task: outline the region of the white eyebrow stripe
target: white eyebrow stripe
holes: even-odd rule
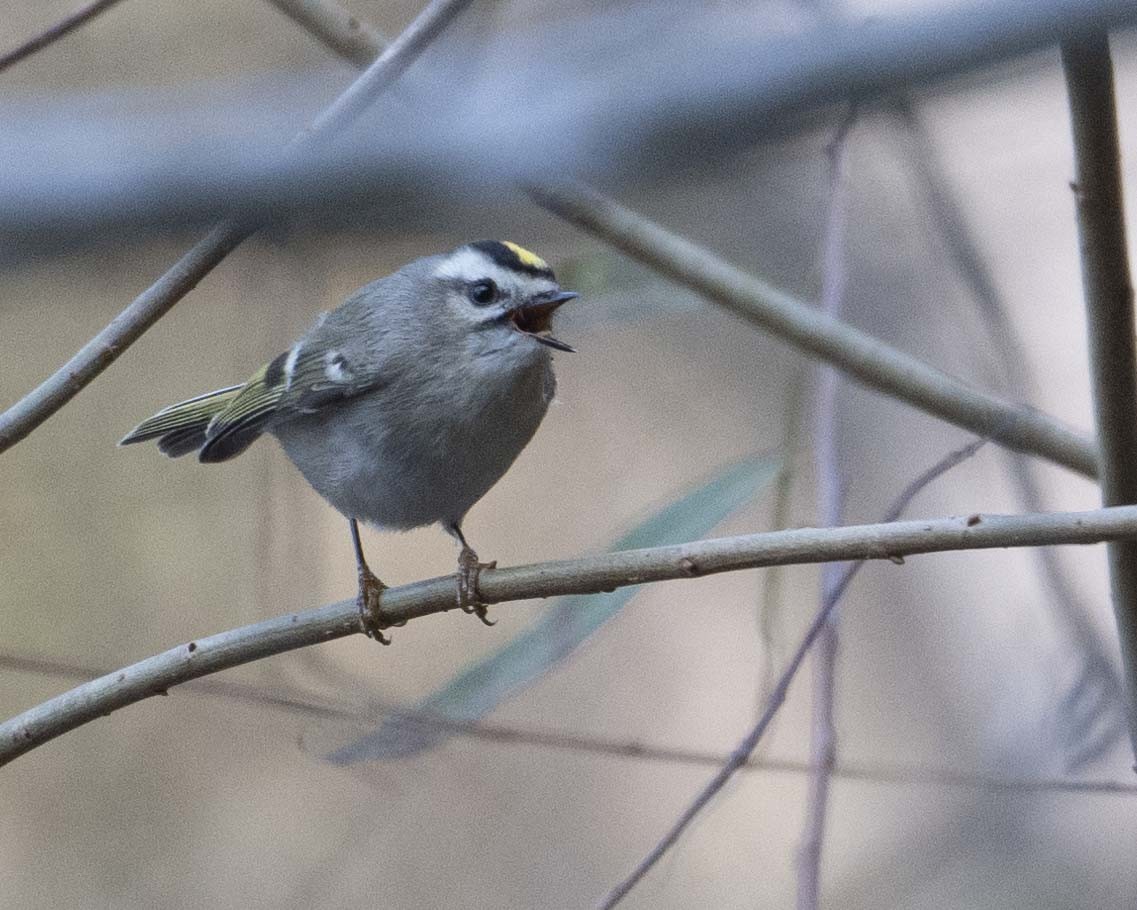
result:
[[[516,280],[518,273],[503,268],[479,251],[466,247],[456,251],[444,260],[435,271],[436,277],[455,279],[468,282],[489,278],[501,286],[508,286]]]

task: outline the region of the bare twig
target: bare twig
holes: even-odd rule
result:
[[[479,593],[487,604],[568,594],[595,593],[617,587],[769,566],[866,559],[897,560],[909,555],[944,551],[1068,544],[1085,544],[1137,537],[1137,505],[1082,512],[1011,515],[988,515],[823,529],[800,529],[695,542],[676,546],[618,552],[579,559],[484,571],[479,578]],[[0,725],[0,765],[89,721],[193,679],[276,654],[360,632],[358,607],[352,599],[304,612],[289,614],[182,645],[64,693]],[[391,625],[454,608],[453,575],[385,590],[382,617]]]
[[[353,710],[312,698],[310,693],[274,686],[264,686],[219,679],[199,679],[185,683],[180,690],[192,695],[229,699],[306,718],[373,725],[375,715],[398,718],[402,722],[442,728],[456,736],[502,745],[515,745],[679,766],[720,768],[728,756],[718,753],[605,737],[563,733],[559,731],[475,721],[462,721],[431,712],[383,704],[373,705],[365,710]],[[915,765],[850,763],[836,765],[832,773],[838,778],[872,783],[1036,792],[1090,792],[1137,796],[1137,783],[1060,778],[1002,777]],[[106,674],[106,669],[53,659],[0,652],[0,667],[10,671],[38,674],[73,680],[88,680]],[[751,758],[742,771],[804,775],[811,770],[807,762],[766,758]]]
[[[797,907],[801,910],[815,910],[819,906],[821,861],[830,781],[836,763],[837,739],[834,717],[837,654],[839,646],[838,615],[835,609],[819,634],[813,650],[810,755],[811,770],[806,799],[806,820],[797,856]],[[822,311],[836,321],[842,317],[846,282],[845,254],[848,205],[848,189],[844,179],[847,140],[858,115],[853,104],[828,148],[830,163],[829,207],[822,252]],[[833,368],[823,365],[818,368],[817,410],[815,428],[815,445],[818,481],[818,510],[821,524],[833,527],[842,521],[844,493],[837,439],[836,403],[839,375]],[[840,563],[825,563],[821,570],[821,599],[824,606],[838,584],[844,568]]]
[[[1061,53],[1069,97],[1077,173],[1075,188],[1096,420],[1100,452],[1102,498],[1105,505],[1137,503],[1137,354],[1135,350],[1133,296],[1126,246],[1117,118],[1108,37],[1103,34],[1062,44]],[[1128,691],[1128,719],[1132,747],[1137,755],[1137,543],[1118,543],[1107,547],[1113,601]]]
[[[430,712],[381,704],[360,711],[312,699],[311,693],[273,686],[264,686],[219,679],[199,679],[186,683],[178,690],[193,695],[234,700],[300,717],[373,726],[377,715],[397,718],[408,723],[442,727],[457,736],[505,746],[514,745],[636,761],[683,766],[720,768],[727,758],[724,754],[608,737],[568,734],[553,730],[475,721],[463,721]],[[838,763],[832,771],[835,778],[885,785],[936,786],[994,791],[1054,793],[1092,793],[1137,797],[1137,783],[1097,779],[1051,778],[997,776],[909,764]],[[52,659],[0,652],[0,667],[10,671],[38,674],[73,680],[88,680],[107,673],[106,669]],[[803,775],[811,772],[808,762],[751,757],[741,771]]]
[[[67,35],[72,31],[118,3],[121,0],[96,0],[56,23],[41,33],[12,50],[0,56],[0,73]]]
[[[676,842],[686,828],[738,770],[745,765],[784,701],[792,681],[810,649],[827,624],[842,595],[865,562],[858,561],[846,567],[841,577],[830,591],[770,696],[759,720],[731,754],[730,758],[683,812],[672,827],[635,868],[630,875],[608,893],[598,906],[603,910],[610,910],[626,896]],[[889,516],[898,516],[916,494],[934,480],[975,453],[986,440],[978,440],[948,455],[906,487],[889,510]],[[972,516],[968,522],[980,517]]]
[[[251,232],[250,228],[234,220],[226,220],[217,225],[185,254],[159,279],[130,304],[56,372],[0,415],[0,453],[18,443],[67,403],[111,364],[125,350],[187,294]]]
[[[370,63],[378,54],[385,43],[382,35],[369,24],[359,19],[338,4],[323,2],[319,0],[268,0],[292,20],[317,36],[322,42],[348,61],[362,67]]]
[[[1001,400],[940,371],[806,305],[584,185],[569,183],[529,187],[532,195],[542,206],[765,330],[835,366],[867,386],[1008,447],[1043,457],[1088,476],[1096,475],[1096,453],[1092,444],[1038,411]]]
[[[405,30],[370,63],[361,75],[326,109],[313,122],[301,135],[300,139],[325,136],[346,126],[370,104],[376,96],[390,86],[421,54],[432,41],[470,4],[473,0],[431,0]]]
[[[0,415],[0,453],[17,443],[67,403],[184,296],[230,252],[259,227],[253,221],[230,218],[217,225],[153,285],[142,294],[50,378]],[[407,68],[416,59],[435,36],[467,6],[472,0],[432,0],[407,28],[295,141],[292,146],[342,128]]]

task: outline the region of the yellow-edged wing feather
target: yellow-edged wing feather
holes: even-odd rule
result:
[[[244,451],[262,433],[285,395],[286,385],[281,367],[286,354],[257,371],[240,390],[228,406],[214,416],[206,428],[205,441],[198,458],[203,462],[219,462],[234,457]]]
[[[234,402],[244,386],[237,385],[207,393],[167,407],[138,425],[119,442],[121,446],[156,439],[160,450],[174,458],[199,449],[206,442],[206,430],[211,421]]]

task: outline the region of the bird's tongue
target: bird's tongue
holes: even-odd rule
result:
[[[575,352],[574,348],[550,335],[552,315],[561,305],[578,295],[571,292],[562,292],[549,300],[530,303],[516,309],[510,315],[513,325],[519,332],[528,335],[544,345],[567,352]]]

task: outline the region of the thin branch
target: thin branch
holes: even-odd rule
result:
[[[720,768],[727,758],[724,754],[607,737],[565,733],[553,730],[454,719],[439,714],[381,704],[362,712],[314,700],[310,693],[219,679],[199,679],[185,683],[179,690],[191,695],[230,699],[307,718],[374,725],[375,716],[394,717],[404,722],[441,727],[457,736],[500,745],[517,745],[572,753],[680,766]],[[884,785],[936,786],[997,792],[1084,793],[1137,796],[1137,783],[1094,779],[993,776],[917,765],[849,763],[837,765],[832,772],[835,778]],[[91,679],[104,674],[106,670],[60,660],[0,653],[0,668],[75,680]],[[769,758],[751,758],[741,770],[748,772],[805,775],[811,771],[807,762]]]
[[[346,126],[370,104],[376,96],[393,84],[402,74],[455,18],[469,6],[472,0],[431,0],[401,34],[373,60],[359,77],[326,109],[319,115],[297,140],[325,136]]]
[[[0,454],[27,436],[68,402],[116,360],[118,356],[161,318],[253,231],[235,220],[225,220],[216,226],[175,263],[163,276],[140,295],[50,377],[0,415]]]
[[[738,770],[745,765],[786,698],[789,687],[810,649],[828,623],[841,597],[864,563],[858,561],[846,567],[841,577],[827,594],[825,600],[771,694],[757,723],[738,745],[728,760],[683,812],[672,827],[635,868],[630,875],[608,893],[598,906],[603,910],[616,906],[642,879],[677,841],[683,832]],[[905,488],[889,510],[889,516],[899,515],[916,494],[934,480],[975,453],[986,441],[978,440],[942,459]],[[972,516],[965,521],[970,522],[979,516]]]
[[[366,66],[376,57],[385,43],[383,36],[369,24],[359,19],[337,4],[323,2],[319,0],[268,0],[277,8],[295,22],[311,32],[344,59],[361,67]]]
[[[812,655],[812,692],[810,750],[811,771],[806,796],[806,819],[797,854],[797,910],[817,910],[820,900],[820,872],[830,780],[836,764],[837,736],[834,720],[837,656],[839,647],[838,614],[834,609],[820,633]],[[828,150],[830,164],[828,213],[822,251],[822,312],[836,321],[842,317],[847,279],[845,257],[848,204],[848,189],[844,176],[848,137],[857,119],[855,103],[841,122]],[[842,521],[844,490],[837,436],[837,394],[840,375],[830,366],[819,366],[815,442],[818,483],[818,513],[822,525],[835,526]],[[821,601],[824,606],[839,583],[844,567],[839,563],[825,563],[821,571]]]
[[[1103,34],[1062,44],[1061,53],[1070,103],[1077,177],[1075,192],[1086,304],[1095,413],[1100,452],[1102,500],[1106,506],[1137,503],[1137,353],[1135,349],[1133,294],[1126,248],[1120,156],[1112,69],[1108,38]],[[1127,714],[1132,747],[1137,757],[1137,542],[1113,543],[1107,548],[1113,604],[1128,692]]]
[[[254,221],[229,218],[218,224],[164,275],[133,302],[50,378],[0,415],[0,454],[20,441],[72,399],[211,271],[223,258],[259,227]],[[342,128],[382,91],[389,87],[471,0],[432,0],[406,29],[316,120],[293,141],[290,148]]]
[[[1137,505],[1085,512],[993,515],[819,529],[809,528],[717,539],[510,568],[486,570],[479,576],[479,594],[487,604],[571,594],[595,593],[626,586],[768,566],[884,558],[898,563],[906,556],[933,552],[1065,544],[1085,544],[1137,537]],[[0,725],[0,765],[58,736],[127,705],[166,692],[171,686],[273,655],[362,632],[354,598],[305,612],[288,614],[182,645],[66,692]],[[381,613],[390,626],[454,608],[454,577],[445,576],[385,590]]]
[[[842,370],[869,387],[1010,448],[1035,454],[1090,477],[1097,475],[1094,445],[1033,408],[1015,405],[981,391],[806,305],[582,184],[565,182],[557,185],[529,186],[530,193],[541,206],[785,341]]]
[[[56,23],[41,33],[8,52],[0,56],[0,73],[60,39],[88,21],[120,2],[120,0],[96,0]]]

